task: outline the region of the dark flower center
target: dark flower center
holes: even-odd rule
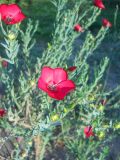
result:
[[[8,16],[7,18],[6,16],[6,22],[8,22],[8,23],[12,21],[12,17]]]
[[[47,88],[51,91],[57,91],[57,86],[54,84],[48,84]]]
[[[57,90],[57,88],[58,84],[53,81],[49,81],[47,85],[48,90],[54,92],[58,91]]]

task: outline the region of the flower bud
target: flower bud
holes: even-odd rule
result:
[[[29,141],[28,144],[30,146],[32,146],[32,141]]]
[[[102,18],[102,23],[103,27],[112,27],[112,25],[105,17],[103,20]]]
[[[75,71],[77,67],[76,66],[72,66],[67,69],[67,70],[71,72]]]
[[[82,27],[78,24],[77,23],[74,27],[74,31],[79,32],[83,32],[84,31]]]
[[[90,94],[88,97],[89,102],[90,101],[94,101],[96,98],[97,97],[93,94]]]
[[[4,117],[6,114],[6,110],[5,110],[1,108],[0,109],[0,117]]]
[[[98,108],[98,110],[102,112],[103,110],[104,112],[105,107],[102,105],[101,104]]]
[[[30,83],[31,87],[36,87],[36,82],[33,80],[31,80]]]
[[[16,35],[12,32],[8,34],[8,39],[11,41],[16,39]]]
[[[54,122],[58,120],[59,120],[59,115],[57,114],[53,115],[52,115],[50,119]]]
[[[88,105],[91,107],[94,108],[96,107],[95,104],[92,103]]]
[[[115,124],[114,127],[116,129],[120,129],[120,122],[119,122]]]
[[[108,124],[104,124],[103,127],[104,128],[108,129],[109,127],[109,125]]]
[[[21,158],[25,158],[27,155],[26,151],[23,151],[21,156],[23,157]]]
[[[105,132],[101,131],[100,133],[99,131],[98,137],[100,140],[104,139],[105,135]]]
[[[2,67],[6,68],[8,66],[8,62],[4,60],[2,62]]]
[[[68,109],[66,108],[64,108],[64,113],[67,113],[68,111]]]
[[[93,2],[94,6],[98,7],[100,9],[105,9],[105,7],[102,1],[103,0],[93,0]]]
[[[17,137],[16,140],[19,144],[20,143],[23,141],[23,137]]]

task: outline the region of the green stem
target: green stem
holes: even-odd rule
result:
[[[49,133],[46,137],[44,142],[43,145],[40,156],[40,160],[43,160],[45,151],[46,146],[49,140],[49,138],[50,134]]]

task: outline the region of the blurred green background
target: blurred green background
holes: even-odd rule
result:
[[[45,39],[49,39],[51,36],[52,30],[54,29],[53,25],[55,18],[56,12],[55,8],[50,1],[51,0],[0,0],[0,3],[15,3],[15,2],[19,4],[22,8],[25,14],[29,17],[35,20],[37,19],[40,20],[40,23],[37,35],[41,38]],[[113,25],[111,32],[118,31],[119,31],[120,25],[120,13],[119,9],[120,5],[120,0],[103,0],[104,4],[105,4],[106,10],[103,10],[101,16],[98,18],[96,23],[92,26],[92,30],[93,30],[100,27],[101,25],[101,18],[105,17],[111,21]],[[117,10],[117,18],[115,18],[116,12]],[[70,3],[75,0],[69,0]],[[92,4],[92,0],[89,0],[91,3]]]

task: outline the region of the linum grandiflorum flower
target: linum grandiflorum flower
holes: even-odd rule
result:
[[[105,18],[103,19],[102,20],[102,25],[105,27],[112,27],[112,24]]]
[[[94,136],[94,135],[93,131],[92,126],[88,126],[84,128],[84,133],[87,139],[88,138],[92,136]]]
[[[1,4],[0,7],[0,11],[1,19],[7,24],[12,25],[20,22],[24,20],[26,17],[22,12],[20,7],[16,4]]]
[[[4,109],[0,108],[0,117],[3,117],[6,113],[6,111]]]
[[[74,27],[74,31],[79,32],[83,32],[83,28],[78,24],[77,23]]]
[[[38,84],[38,88],[44,91],[45,92],[51,97],[58,100],[63,100],[66,95],[71,91],[75,89],[75,85],[73,81],[68,79],[68,75],[66,71],[62,68],[53,68],[55,69],[45,66],[47,67],[43,67],[41,74],[40,78],[39,76]]]
[[[93,4],[97,7],[101,9],[105,9],[105,7],[102,1],[103,0],[93,0]]]

